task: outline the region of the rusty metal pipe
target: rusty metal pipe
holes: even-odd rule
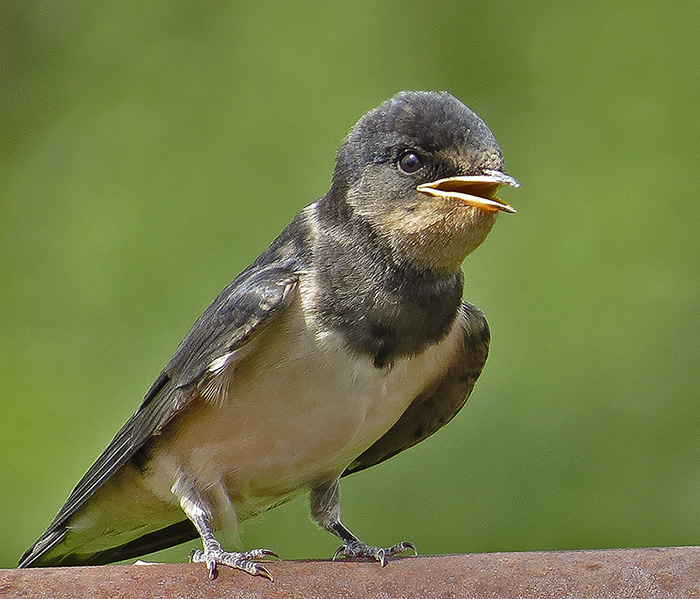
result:
[[[512,599],[530,597],[541,599],[674,599],[700,597],[700,547],[657,548],[477,554],[413,557],[391,560],[384,569],[375,563],[332,561],[285,561],[268,563],[274,582],[222,567],[216,580],[210,580],[202,564],[172,564],[54,568],[18,570],[0,570],[0,598],[21,597],[111,599],[115,597],[135,597],[146,598],[183,597],[202,599],[226,597],[241,599],[265,596],[274,599],[328,599],[340,597],[423,599],[455,597],[486,599]]]

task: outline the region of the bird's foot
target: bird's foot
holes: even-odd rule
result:
[[[217,574],[217,564],[225,565],[248,573],[255,576],[263,576],[273,582],[273,577],[267,568],[263,565],[259,564],[254,561],[271,557],[279,557],[276,553],[268,549],[262,548],[244,552],[227,552],[220,548],[213,547],[204,551],[200,550],[194,550],[190,556],[190,561],[197,563],[205,563],[211,579],[215,578]]]
[[[400,542],[388,548],[369,546],[359,540],[358,542],[350,542],[338,548],[332,560],[334,560],[341,555],[346,558],[369,558],[378,561],[383,568],[386,564],[387,558],[404,552],[410,549],[418,556],[418,552],[414,544],[410,542]]]

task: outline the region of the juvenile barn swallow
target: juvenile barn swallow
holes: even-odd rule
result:
[[[75,488],[45,533],[21,558],[19,567],[103,564],[135,557],[200,537],[204,548],[193,552],[191,560],[205,563],[212,578],[218,563],[269,578],[271,573],[257,561],[276,554],[267,549],[228,553],[213,534],[309,491],[312,520],[343,542],[336,555],[371,558],[384,564],[388,557],[415,548],[407,541],[385,548],[366,545],[345,527],[340,516],[339,479],[385,460],[427,438],[453,418],[466,401],[486,361],[490,337],[486,319],[478,308],[463,301],[462,260],[483,242],[501,212],[516,212],[496,195],[500,187],[520,185],[505,172],[503,155],[491,131],[476,114],[447,92],[402,92],[363,116],[340,146],[329,192],[299,212],[278,238],[215,299],[193,326],[138,408]]]

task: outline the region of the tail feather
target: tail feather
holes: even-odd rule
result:
[[[89,554],[82,554],[75,552],[62,554],[52,550],[58,546],[68,533],[66,528],[49,532],[39,539],[21,558],[18,564],[18,568],[60,566],[93,565],[102,565],[137,557],[189,541],[198,537],[195,527],[189,520],[184,520],[147,534],[121,545]]]
[[[33,545],[23,554],[18,563],[18,568],[34,567],[46,565],[51,565],[42,563],[42,558],[48,553],[66,537],[68,531],[64,526],[63,528],[48,531]]]

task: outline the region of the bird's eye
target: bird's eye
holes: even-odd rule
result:
[[[405,151],[399,158],[398,165],[401,170],[406,173],[411,174],[416,172],[424,166],[424,160],[422,156],[413,151]]]

